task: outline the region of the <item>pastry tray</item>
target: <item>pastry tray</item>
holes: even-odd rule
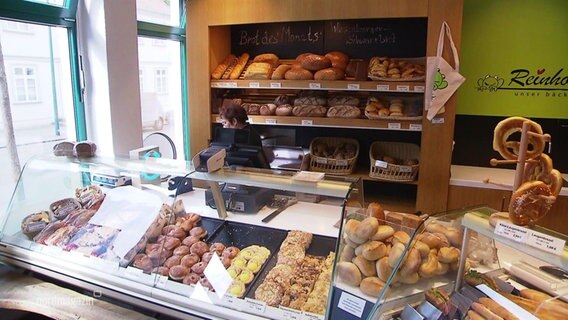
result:
[[[331,251],[336,251],[336,246],[337,240],[336,238],[318,235],[313,235],[312,241],[309,248],[306,251],[306,255],[320,256],[325,259]],[[255,278],[256,278],[252,283],[247,289],[244,296],[249,298],[254,299],[254,293],[256,290],[263,282],[270,270],[271,270],[276,266],[277,260],[277,250],[272,255],[272,256],[265,264],[259,273]],[[280,245],[279,243],[278,248],[279,250]]]

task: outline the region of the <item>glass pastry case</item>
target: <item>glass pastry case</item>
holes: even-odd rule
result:
[[[131,160],[94,157],[86,159],[49,156],[42,156],[30,160],[23,169],[7,211],[0,220],[0,258],[2,262],[29,270],[92,291],[96,295],[119,300],[143,308],[177,317],[191,314],[208,318],[252,319],[261,318],[284,319],[323,319],[329,316],[327,310],[341,217],[351,210],[347,203],[359,203],[356,181],[345,177],[327,177],[317,174],[226,167],[213,173],[195,171],[191,162],[162,159]]]

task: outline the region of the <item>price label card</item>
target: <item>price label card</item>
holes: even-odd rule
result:
[[[313,121],[311,120],[301,120],[301,125],[306,126],[311,126],[313,125]]]
[[[328,162],[326,158],[320,158],[316,159],[316,162],[322,164],[327,164],[327,162]]]
[[[213,82],[212,84],[211,82],[211,87],[215,88],[219,88],[223,86],[219,83],[215,82]]]
[[[406,166],[402,165],[400,166],[399,167],[399,171],[402,172],[407,173],[412,172],[412,167],[410,166]]]
[[[374,165],[377,167],[382,168],[387,168],[388,166],[388,162],[383,161],[379,160],[376,160]]]
[[[312,89],[319,89],[321,88],[321,84],[319,83],[309,83],[309,88]]]
[[[338,308],[339,308],[361,319],[364,309],[365,305],[365,300],[357,297],[346,292],[342,292],[340,298],[338,302]]]
[[[319,315],[305,312],[304,313],[302,317],[302,320],[324,320],[324,316]]]
[[[137,280],[137,279],[141,278],[143,274],[143,270],[141,269],[131,267],[127,267],[124,272],[124,276],[128,278]]]
[[[434,118],[431,120],[432,124],[444,124],[445,122],[444,118]]]
[[[336,165],[341,166],[347,166],[348,164],[348,160],[340,159],[341,160],[336,160]]]
[[[237,82],[227,82],[226,85],[227,88],[236,88],[238,87]]]
[[[401,129],[401,123],[388,123],[388,128],[391,129]]]
[[[303,314],[301,311],[285,307],[281,306],[278,308],[282,311],[282,315],[283,319],[292,320],[301,320],[303,315]]]
[[[423,92],[425,91],[425,87],[423,86],[416,85],[415,87],[414,85],[414,92]]]
[[[226,294],[223,296],[223,300],[224,304],[229,306],[232,307],[236,306],[236,297],[230,294]]]
[[[377,91],[389,91],[390,89],[389,85],[377,85]]]
[[[495,228],[494,233],[500,236],[502,236],[511,240],[522,243],[526,242],[528,234],[528,229],[515,225],[501,221],[498,222]]]
[[[157,275],[156,282],[156,287],[161,288],[165,288],[167,284],[168,278],[168,277],[160,275]]]
[[[277,124],[277,120],[275,119],[266,119],[265,122],[267,124]]]
[[[406,92],[410,91],[410,89],[408,85],[397,85],[396,87],[396,91]]]
[[[260,88],[260,83],[258,82],[250,82],[249,84],[249,88]]]
[[[416,131],[421,131],[422,129],[422,124],[410,124],[409,126],[409,130]]]
[[[564,240],[542,233],[530,230],[529,229],[527,239],[527,244],[534,247],[542,250],[548,252],[558,255],[562,255],[566,242]]]
[[[350,90],[359,90],[360,88],[360,84],[356,83],[351,83],[347,84],[347,89]]]
[[[279,82],[271,82],[270,85],[271,88],[281,88],[281,83]]]
[[[248,298],[245,298],[245,307],[244,305],[245,310],[253,312],[258,314],[259,313],[261,314],[265,312],[266,307],[266,303]]]

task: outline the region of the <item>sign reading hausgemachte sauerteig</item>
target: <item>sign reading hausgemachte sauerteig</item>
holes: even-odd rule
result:
[[[336,50],[344,52],[353,58],[364,59],[374,56],[403,57],[421,57],[426,56],[427,18],[394,18],[392,19],[336,20],[269,23],[240,25],[231,26],[231,51],[236,54],[249,53],[252,57],[264,53],[275,53],[282,59],[293,59],[300,54],[309,52],[319,54],[323,54]]]

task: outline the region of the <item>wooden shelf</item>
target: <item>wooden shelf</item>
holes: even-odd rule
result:
[[[276,125],[324,127],[336,127],[372,129],[383,130],[410,131],[422,131],[422,120],[393,120],[351,119],[337,118],[315,117],[276,116],[269,116],[249,115],[249,120],[251,124],[262,125]],[[220,118],[218,114],[213,114],[211,117],[211,123],[220,123]]]
[[[305,80],[211,80],[211,88],[249,89],[297,89],[320,90],[364,91],[386,92],[409,93],[424,93],[425,85],[424,81],[366,81],[344,80],[327,81]]]

